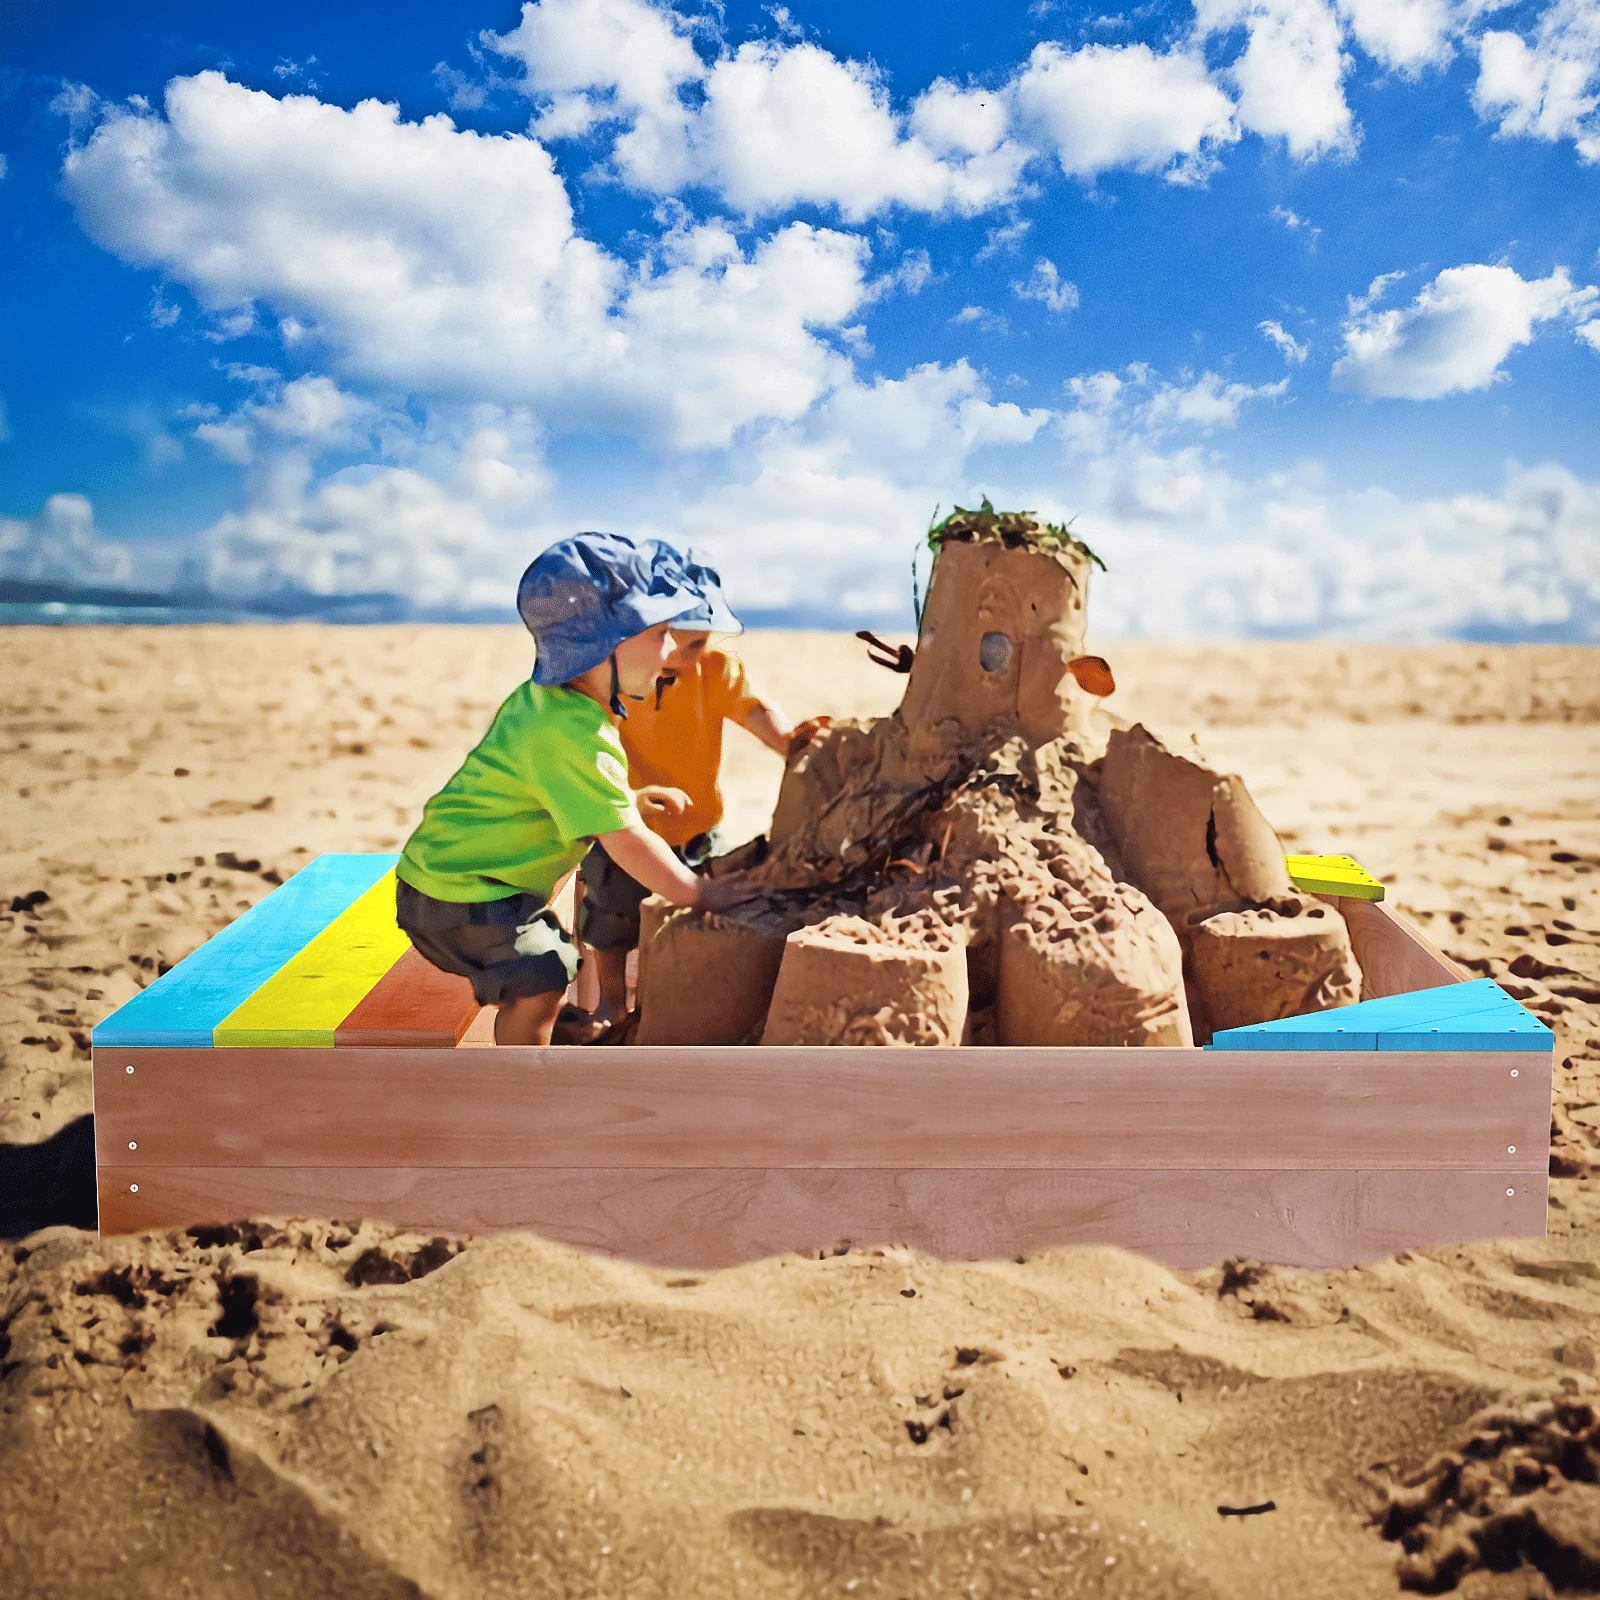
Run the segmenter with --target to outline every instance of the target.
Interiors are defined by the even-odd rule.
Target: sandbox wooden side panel
[[[132,1169],[106,1166],[100,1173],[102,1229],[131,1232],[269,1216],[304,1215],[378,1219],[443,1233],[524,1229],[577,1246],[661,1266],[710,1269],[788,1251],[810,1252],[842,1245],[904,1244],[952,1260],[1014,1257],[1056,1246],[1113,1245],[1192,1270],[1233,1256],[1314,1268],[1359,1264],[1403,1250],[1544,1233],[1547,1180],[1543,1172],[1330,1171],[1107,1171],[452,1168],[448,1169],[196,1168]]]
[[[97,1051],[96,1104],[103,1159],[127,1166],[690,1168],[1292,1168],[1522,1170],[1546,1154],[1551,1057],[1535,1052],[888,1049],[634,1048],[614,1049]]]
[[[1469,976],[1400,915],[1378,902],[1344,897],[1317,896],[1340,911],[1349,929],[1353,950],[1363,975],[1362,1001],[1465,981]]]

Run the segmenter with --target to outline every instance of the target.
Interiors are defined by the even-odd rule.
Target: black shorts
[[[471,979],[479,1005],[500,1005],[519,999],[565,991],[574,979],[580,962],[575,945],[545,901],[535,894],[521,893],[491,901],[457,903],[435,899],[397,878],[396,911],[398,924],[421,955],[441,970]]]
[[[650,892],[612,861],[598,842],[591,848],[580,869],[583,891],[577,929],[579,938],[596,951],[629,950],[638,946],[640,931],[640,905]],[[710,834],[700,834],[681,847],[673,847],[673,853],[691,867],[706,859],[710,849]]]

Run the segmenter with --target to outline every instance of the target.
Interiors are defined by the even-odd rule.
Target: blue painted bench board
[[[1490,979],[1483,979],[1387,996],[1338,1009],[1217,1032],[1209,1048],[1227,1050],[1510,1050],[1549,1051],[1553,1045],[1552,1031]]]
[[[395,854],[328,854],[319,856],[93,1029],[92,1042],[97,1047],[212,1048],[214,1028],[395,865]]]

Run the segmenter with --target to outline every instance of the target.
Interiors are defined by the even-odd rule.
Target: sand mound
[[[1399,1542],[1407,1554],[1398,1566],[1402,1586],[1425,1593],[1439,1593],[1464,1587],[1469,1574],[1520,1572],[1527,1575],[1525,1592],[1532,1592],[1540,1574],[1547,1593],[1600,1592],[1600,1414],[1589,1400],[1539,1398],[1514,1407],[1493,1406],[1468,1421],[1464,1443],[1432,1459],[1393,1493],[1380,1521],[1384,1537]]]
[[[0,1391],[0,1514],[11,1572],[37,1600],[121,1593],[343,1597],[951,1595],[1326,1596],[1394,1593],[1396,1548],[1383,1531],[1429,1529],[1450,1516],[1441,1451],[1483,1434],[1482,1409],[1520,1393],[1519,1367],[1544,1340],[1577,1340],[1600,1312],[1600,1273],[1541,1276],[1543,1252],[1479,1251],[1468,1274],[1445,1252],[1347,1274],[1296,1274],[1226,1267],[1191,1279],[1110,1251],[1050,1253],[1026,1262],[949,1267],[893,1248],[771,1260],[708,1276],[648,1271],[514,1235],[464,1243],[328,1223],[281,1222],[99,1243],[78,1234],[43,1235],[17,1252],[0,1284],[5,1376]],[[1592,1491],[1574,1465],[1592,1445],[1593,1378],[1573,1376],[1583,1391],[1529,1412],[1492,1452],[1516,1513],[1535,1495],[1540,1526],[1579,1551],[1591,1536],[1558,1520]],[[1518,1294],[1521,1317],[1491,1317],[1485,1297]],[[1415,1509],[1399,1512],[1393,1485],[1416,1482]],[[1513,1458],[1544,1462],[1537,1487]]]

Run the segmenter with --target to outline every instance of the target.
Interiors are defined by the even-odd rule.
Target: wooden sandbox
[[[1323,1015],[1361,1047],[1309,1029],[1189,1048],[474,1048],[491,1036],[466,984],[429,969],[392,925],[392,856],[323,856],[95,1030],[93,1054],[101,1230],[116,1233],[288,1214],[378,1218],[439,1232],[522,1229],[648,1263],[704,1269],[780,1252],[899,1242],[950,1259],[1008,1258],[1056,1245],[1113,1244],[1186,1269],[1234,1256],[1311,1267],[1350,1265],[1405,1249],[1544,1232],[1552,1058],[1550,1033],[1498,992],[1463,1006],[1465,975],[1403,920],[1372,900],[1335,896],[1363,973],[1362,1004]],[[1407,1021],[1366,1003],[1402,994],[1419,996]]]

